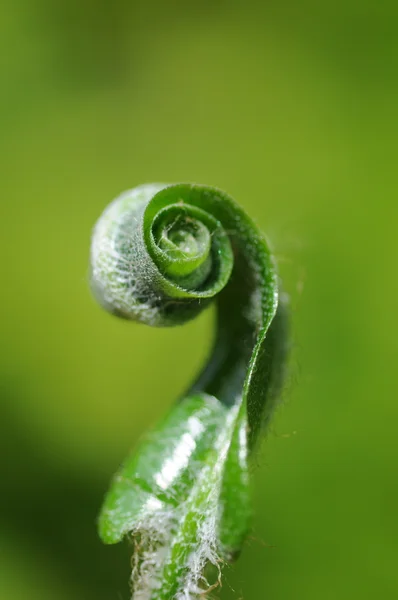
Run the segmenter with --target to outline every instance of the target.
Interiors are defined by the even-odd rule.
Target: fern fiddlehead
[[[278,298],[278,281],[273,257],[263,236],[248,216],[226,193],[211,187],[187,184],[168,185],[148,184],[124,193],[105,210],[94,228],[91,251],[91,287],[102,307],[119,316],[156,326],[169,326],[181,324],[194,317],[214,299],[217,305],[217,321],[214,345],[208,362],[190,389],[156,428],[147,435],[117,473],[104,502],[99,522],[100,536],[105,543],[115,543],[130,534],[135,542],[132,579],[133,598],[137,600],[190,599],[200,597],[211,587],[205,576],[206,565],[234,559],[239,553],[249,526],[250,514],[248,471],[248,459],[259,433],[270,419],[281,385],[286,344],[285,311]]]

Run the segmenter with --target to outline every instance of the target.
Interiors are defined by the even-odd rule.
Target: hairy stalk
[[[106,497],[99,521],[100,535],[105,543],[116,543],[128,534],[134,541],[132,587],[134,600],[196,599],[214,587],[204,576],[206,564],[214,564],[219,570],[222,561],[233,560],[239,553],[249,526],[250,514],[248,460],[259,434],[271,417],[281,385],[286,347],[285,307],[279,301],[275,264],[265,239],[251,220],[227,194],[211,187],[186,184],[171,185],[149,184],[122,194],[106,209],[94,229],[91,254],[92,289],[101,305],[116,315],[155,326],[169,326],[181,324],[194,317],[214,299],[217,305],[217,324],[213,352],[198,379],[159,425],[147,435],[117,473]]]

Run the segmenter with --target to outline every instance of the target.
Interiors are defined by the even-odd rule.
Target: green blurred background
[[[221,599],[332,600],[398,597],[397,356],[397,287],[396,283],[398,46],[395,8],[393,3],[326,2],[322,3],[205,1],[138,4],[127,0],[6,0],[0,7],[0,43],[1,277],[1,488],[0,508],[1,598],[16,600],[124,600],[128,598],[129,550],[126,546],[104,547],[96,536],[95,519],[110,477],[140,434],[163,415],[197,370],[209,348],[212,324],[211,311],[182,329],[152,330],[107,316],[90,297],[87,279],[90,230],[106,204],[122,190],[150,181],[191,181],[215,185],[232,194],[272,239],[292,308],[293,356],[284,401],[253,468],[254,521],[252,533],[239,562],[226,570]]]

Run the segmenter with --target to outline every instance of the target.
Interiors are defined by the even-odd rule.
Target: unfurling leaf
[[[281,387],[286,349],[286,321],[284,305],[278,300],[278,282],[274,261],[265,239],[248,216],[227,194],[215,188],[186,184],[170,185],[148,184],[124,193],[105,209],[94,230],[91,253],[91,283],[94,294],[103,307],[116,315],[155,326],[169,326],[181,324],[194,317],[214,299],[217,306],[217,322],[214,346],[208,362],[186,396],[179,400],[164,420],[144,438],[116,475],[105,500],[99,521],[100,535],[105,543],[117,543],[125,536],[132,536],[134,543],[132,586],[134,600],[186,600],[201,597],[214,586],[206,580],[206,565],[213,564],[219,569],[222,561],[232,560],[239,554],[249,527],[250,511],[248,460],[259,434],[271,417]]]

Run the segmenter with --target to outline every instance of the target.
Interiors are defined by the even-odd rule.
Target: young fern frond
[[[281,385],[286,345],[285,309],[278,299],[278,281],[274,261],[266,241],[252,221],[226,193],[211,187],[187,184],[168,185],[148,184],[124,193],[105,210],[94,229],[91,252],[91,283],[94,294],[102,306],[116,315],[155,326],[179,325],[193,318],[214,299],[217,306],[217,322],[214,346],[208,362],[187,394],[177,402],[165,419],[147,435],[117,473],[104,502],[99,522],[100,536],[105,543],[118,543],[124,536],[131,535],[135,544],[132,576],[133,600],[197,599],[213,586],[204,578],[207,563],[219,565],[236,557],[241,550],[250,520],[248,460],[259,434],[271,417]]]

